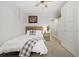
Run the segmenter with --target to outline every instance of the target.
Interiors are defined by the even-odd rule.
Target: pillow
[[[36,35],[40,37],[43,37],[43,34],[41,30],[36,30]]]
[[[27,35],[29,35],[30,31],[28,29],[27,31]]]
[[[42,30],[28,30],[27,33],[27,35],[32,35],[43,36],[42,32],[40,31]]]
[[[36,35],[42,35],[42,31],[40,30],[36,30]]]
[[[36,31],[34,30],[30,30],[29,36],[30,35],[36,35]]]

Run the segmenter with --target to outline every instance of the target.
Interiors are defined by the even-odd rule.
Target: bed
[[[41,56],[42,54],[47,54],[48,51],[47,47],[45,45],[44,41],[45,41],[43,37],[42,32],[41,31],[42,29],[41,29],[42,27],[38,27],[38,28],[37,27],[33,27],[32,26],[30,27],[30,26],[26,27],[26,32],[28,33],[24,35],[21,35],[22,36],[16,37],[16,38],[9,40],[3,44],[2,46],[0,47],[0,54],[2,54],[2,53],[15,52],[15,51],[20,51],[25,43],[30,39],[32,40],[33,38],[37,38],[37,39],[40,38],[41,40],[38,41],[34,46],[32,50],[32,52],[39,53]],[[36,31],[36,34],[35,34]],[[38,29],[38,28],[40,28]],[[32,33],[32,32],[34,32]],[[34,29],[35,28],[35,29]],[[36,28],[37,28],[37,29]]]

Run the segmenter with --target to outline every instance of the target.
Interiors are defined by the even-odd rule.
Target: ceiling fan
[[[47,2],[51,2],[49,1],[40,1],[39,3],[35,5],[37,7],[41,5],[42,6],[46,8],[48,7],[47,4]]]

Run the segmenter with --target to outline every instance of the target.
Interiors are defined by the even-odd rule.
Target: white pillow
[[[36,35],[39,36],[43,36],[42,31],[40,30],[36,30]]]
[[[27,35],[29,35],[30,31],[31,30],[27,30]]]

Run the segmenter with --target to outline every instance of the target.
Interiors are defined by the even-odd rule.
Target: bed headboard
[[[27,30],[43,30],[43,26],[26,26],[25,31],[26,34],[27,32]]]

